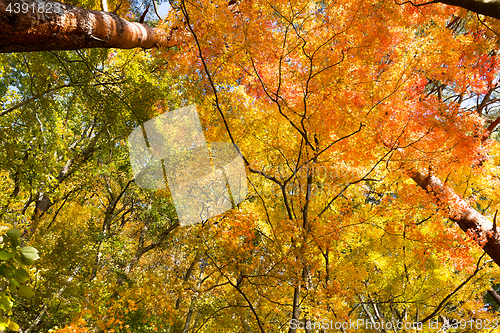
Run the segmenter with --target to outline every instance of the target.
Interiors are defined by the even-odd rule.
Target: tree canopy
[[[0,247],[0,328],[25,332],[264,332],[391,331],[395,325],[421,325],[424,332],[497,329],[500,307],[500,241],[496,218],[500,205],[500,146],[498,140],[500,90],[498,56],[500,25],[497,1],[294,1],[172,0],[166,18],[144,14],[148,3],[116,1],[66,1],[63,14],[34,13],[32,5],[13,13],[15,1],[0,0],[0,183]],[[130,134],[152,118],[189,105],[196,105],[206,141],[235,143],[245,165],[248,195],[227,212],[193,225],[181,225],[170,188],[146,189],[135,181],[127,141]],[[48,2],[22,0],[17,3],[44,5]]]

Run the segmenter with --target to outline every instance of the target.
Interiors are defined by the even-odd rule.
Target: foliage
[[[31,246],[16,250],[20,240],[37,248],[43,259],[33,262],[33,298],[9,303],[15,292],[3,289],[11,317],[22,329],[40,332],[288,332],[292,319],[311,323],[326,320],[339,323],[360,320],[368,322],[430,322],[465,318],[483,322],[497,318],[498,311],[487,291],[498,287],[499,269],[483,253],[481,246],[448,219],[450,215],[408,177],[413,169],[437,176],[483,215],[494,221],[500,204],[498,193],[500,154],[496,130],[487,129],[498,117],[499,87],[497,57],[499,23],[453,7],[436,4],[416,7],[388,1],[258,1],[171,1],[172,10],[159,27],[172,32],[171,47],[157,50],[89,50],[0,55],[0,110],[0,147],[0,219],[26,232],[7,234],[0,258],[11,271],[36,259],[36,253]],[[207,141],[232,141],[240,147],[246,165],[249,195],[238,207],[198,225],[179,228],[170,190],[143,190],[133,181],[126,140],[131,131],[156,115],[196,103]],[[31,295],[24,273],[14,285],[18,294]],[[98,8],[97,2],[74,2],[87,8]]]
[[[20,328],[17,323],[11,319],[16,301],[20,297],[30,299],[34,296],[34,292],[32,288],[26,284],[30,278],[29,273],[26,269],[35,262],[39,258],[37,250],[30,246],[22,246],[20,241],[21,231],[16,228],[9,229],[5,226],[2,226],[2,234],[0,242],[1,246],[0,255],[0,275],[2,276],[0,296],[0,329],[4,330],[7,328],[16,331]]]

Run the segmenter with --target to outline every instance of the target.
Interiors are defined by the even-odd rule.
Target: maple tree
[[[435,117],[445,117],[443,110],[459,110],[456,104],[441,101],[441,90],[437,96],[428,93],[425,100],[419,95],[437,79],[451,82],[439,86],[454,86],[447,94],[454,92],[463,99],[468,87],[461,88],[456,66],[451,65],[455,55],[462,62],[466,61],[463,53],[452,54],[451,50],[467,50],[467,41],[454,38],[459,44],[442,46],[448,52],[445,56],[434,53],[435,44],[429,49],[423,48],[429,40],[436,39],[443,43],[453,37],[453,32],[445,29],[423,32],[420,46],[404,44],[405,39],[415,41],[415,30],[391,29],[387,19],[392,15],[379,7],[377,12],[367,5],[367,12],[362,12],[363,7],[357,3],[347,4],[343,11],[353,10],[344,22],[314,21],[312,13],[320,11],[323,17],[334,17],[324,14],[330,7],[324,4],[290,6],[278,2],[268,10],[276,15],[262,15],[263,8],[241,2],[236,10],[237,22],[246,22],[241,27],[241,35],[235,33],[227,36],[222,33],[230,28],[223,25],[219,33],[211,21],[192,19],[198,23],[195,28],[190,26],[187,5],[181,1],[179,7],[191,32],[202,62],[188,62],[185,68],[205,71],[208,77],[206,90],[212,90],[218,111],[222,114],[224,106],[217,103],[218,95],[232,95],[222,89],[218,92],[214,82],[237,82],[244,87],[243,95],[230,101],[253,97],[259,109],[275,108],[290,126],[279,123],[283,134],[275,133],[289,145],[291,138],[298,140],[292,147],[300,147],[297,152],[276,143],[270,145],[281,158],[272,158],[272,152],[267,152],[267,160],[281,160],[279,176],[261,172],[263,165],[253,167],[250,161],[250,171],[265,177],[280,186],[285,213],[290,221],[298,220],[298,236],[291,235],[292,245],[296,236],[302,244],[308,244],[315,221],[308,218],[314,210],[311,189],[315,182],[314,168],[308,169],[321,158],[331,163],[335,155],[328,154],[334,144],[340,146],[341,160],[351,170],[357,170],[358,174],[346,181],[343,189],[330,194],[332,198],[315,209],[321,218],[346,189],[365,180],[382,162],[388,171],[395,172],[402,170],[406,172],[432,165],[432,172],[450,172],[454,162],[470,167],[475,164],[481,148],[481,120],[472,112],[460,115],[460,123],[445,122],[446,128],[436,129]],[[300,317],[301,289],[308,289],[306,282],[295,285],[292,306],[292,320]],[[310,279],[310,268],[307,262],[313,255],[296,258],[302,267],[296,274],[306,281]],[[299,200],[293,204],[296,192],[286,193],[289,180],[298,182]],[[432,175],[430,169],[427,177],[418,171],[413,177],[422,187],[428,188],[423,181]],[[308,168],[307,177],[298,180],[295,174],[300,167]],[[442,152],[437,159],[421,152],[425,151]],[[491,86],[495,68],[490,65],[492,76],[483,78]],[[497,235],[482,234],[488,245]],[[445,198],[444,203],[458,205],[464,202],[453,202],[453,198]],[[349,145],[357,145],[355,153],[347,154]],[[199,5],[203,12],[210,12],[211,5]],[[448,12],[442,24],[446,28],[451,13]],[[234,139],[245,151],[244,139]],[[188,61],[185,53],[174,62]],[[389,156],[394,159],[396,167],[391,170]],[[363,128],[371,128],[367,137],[363,134]],[[465,207],[453,207],[456,215]],[[416,115],[402,111],[406,109],[416,110]],[[343,141],[354,140],[358,144],[350,143],[342,146]],[[478,67],[461,63],[461,68]],[[360,164],[364,164],[366,174],[362,174]],[[437,57],[431,63],[429,53]],[[455,220],[469,219],[470,214]],[[383,173],[378,178],[392,177]],[[380,22],[381,26],[373,27],[374,22]],[[259,133],[256,126],[250,133]],[[239,112],[246,110],[240,103]],[[477,58],[471,57],[467,60],[475,62]],[[397,57],[399,61],[392,61],[391,56]],[[391,37],[399,42],[391,44]],[[446,136],[447,143],[439,139]],[[292,206],[298,206],[297,214]],[[489,251],[495,259],[495,251]],[[196,37],[197,31],[203,38]],[[491,225],[486,231],[491,232]]]
[[[453,7],[436,4],[385,1],[295,2],[171,1],[172,12],[156,29],[170,32],[169,47],[151,52],[106,50],[2,55],[1,170],[2,221],[25,230],[23,240],[38,249],[41,257],[31,272],[34,295],[29,301],[18,300],[12,318],[26,331],[76,332],[89,330],[147,332],[298,331],[292,323],[314,324],[323,319],[339,323],[361,319],[372,324],[393,321],[432,323],[437,317],[452,320],[471,319],[471,330],[495,323],[498,273],[498,250],[496,228],[499,149],[496,137],[498,90],[497,49],[499,22]],[[152,191],[139,188],[132,179],[125,140],[132,129],[156,115],[190,104],[197,105],[208,142],[231,141],[240,146],[248,171],[249,197],[236,208],[196,226],[179,227],[169,190]]]

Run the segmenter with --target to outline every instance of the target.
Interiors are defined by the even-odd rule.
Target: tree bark
[[[195,305],[199,295],[199,291],[201,287],[201,285],[203,281],[204,272],[207,265],[207,260],[203,258],[199,277],[195,292],[195,293],[192,298],[190,307],[187,314],[185,323],[184,328],[182,333],[188,333],[189,331],[190,326],[192,317],[194,310]]]
[[[144,48],[151,48],[158,45],[164,34],[146,25],[134,22],[129,22],[112,13],[84,9],[67,4],[42,0],[0,0],[0,53],[53,50],[73,50],[87,48],[118,48],[127,49],[139,47]]]
[[[110,10],[108,10],[108,5],[107,0],[101,0],[101,10],[106,12]]]
[[[434,197],[438,205],[447,211],[449,219],[457,223],[462,230],[476,239],[485,252],[491,257],[496,264],[500,266],[500,239],[497,227],[485,217],[470,206],[466,201],[462,199],[450,188],[445,185],[436,177],[419,172],[413,172],[410,176],[418,185]]]
[[[500,0],[439,0],[432,2],[437,2],[449,5],[461,7],[480,14],[491,17],[495,18],[500,19]]]
[[[498,306],[500,306],[500,296],[492,287],[491,289],[486,292],[491,296]]]

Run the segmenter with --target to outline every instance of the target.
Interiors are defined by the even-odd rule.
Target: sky
[[[170,6],[168,1],[164,1],[166,2],[161,3],[158,8],[158,12],[163,19],[170,9]]]

